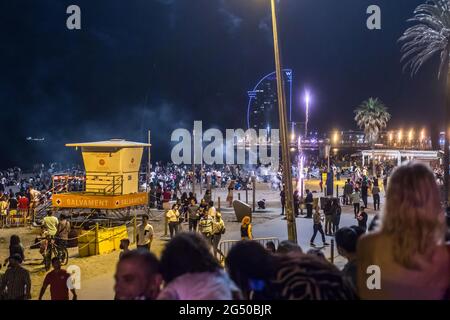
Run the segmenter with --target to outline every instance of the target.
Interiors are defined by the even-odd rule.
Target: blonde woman
[[[251,240],[253,239],[252,230],[251,219],[249,216],[245,216],[242,220],[241,225],[241,240]]]
[[[412,162],[397,168],[390,178],[386,196],[386,202],[379,231],[363,236],[358,242],[357,252],[358,270],[358,293],[362,299],[443,299],[450,283],[450,261],[449,254],[444,242],[445,236],[445,226],[444,213],[440,204],[439,191],[432,171],[422,164]]]

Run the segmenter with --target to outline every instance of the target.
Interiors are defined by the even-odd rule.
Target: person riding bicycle
[[[58,230],[59,219],[54,216],[53,217],[53,212],[50,210],[47,211],[47,215],[43,220],[43,226],[48,236],[53,237],[55,236]]]
[[[48,243],[49,245],[49,240],[52,240],[55,236],[58,230],[58,226],[59,222],[57,218],[53,216],[53,212],[50,210],[47,211],[47,216],[43,219],[42,228],[42,236],[40,253],[45,257],[47,251]]]

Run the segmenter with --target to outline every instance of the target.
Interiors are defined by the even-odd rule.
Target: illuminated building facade
[[[269,130],[273,128],[279,128],[279,119],[276,76],[275,71],[262,78],[252,90],[248,92],[249,99],[247,113],[247,124],[248,128],[252,128],[257,130],[261,129],[265,129]],[[292,86],[293,74],[291,69],[284,69],[283,73],[288,121],[292,121]]]

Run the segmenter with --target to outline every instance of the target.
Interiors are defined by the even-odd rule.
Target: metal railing
[[[123,193],[123,175],[86,175],[86,185],[85,192],[106,195],[119,195]]]
[[[221,258],[220,259],[222,263],[225,259],[228,253],[234,245],[241,241],[242,240],[224,240],[219,243],[218,250],[219,255],[220,254]],[[265,247],[266,243],[270,241],[274,243],[276,248],[278,247],[279,243],[279,239],[275,237],[270,237],[266,238],[255,238],[249,241],[259,242],[258,243]]]
[[[79,176],[55,176],[53,179],[53,188],[48,191],[54,193],[78,192],[82,192],[105,195],[119,195],[123,193],[123,175],[95,174],[89,174],[91,175]],[[79,183],[75,188],[71,188],[71,183],[75,182]]]

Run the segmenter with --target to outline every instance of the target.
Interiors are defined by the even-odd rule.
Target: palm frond
[[[438,76],[440,78],[442,73],[446,72],[449,66],[450,42],[450,0],[429,0],[423,4],[418,6],[414,12],[414,17],[407,21],[416,24],[408,28],[398,40],[402,45],[401,49],[402,55],[401,61],[404,65],[403,72],[409,71],[412,77],[434,56],[439,55],[440,61]]]

